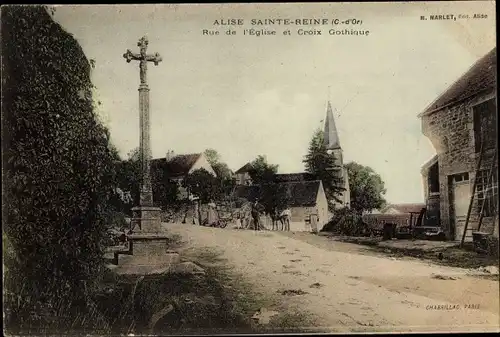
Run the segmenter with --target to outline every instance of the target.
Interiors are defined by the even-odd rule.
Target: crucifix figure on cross
[[[123,56],[129,64],[133,60],[140,61],[140,76],[141,84],[147,84],[147,62],[152,62],[157,66],[162,59],[159,53],[152,54],[148,55],[147,53],[148,39],[144,36],[138,41],[137,45],[140,49],[140,54],[133,53],[129,48]]]

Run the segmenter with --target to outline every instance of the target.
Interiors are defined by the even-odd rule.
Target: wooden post
[[[477,185],[477,179],[475,176],[474,179],[471,197],[466,218],[466,220],[460,244],[460,248],[462,248],[465,240],[468,225],[472,209],[474,198],[475,193]],[[483,156],[485,148],[483,139],[482,141],[481,139],[481,147],[479,160],[478,160],[475,172],[476,176],[481,166]]]
[[[498,152],[498,144],[497,142],[495,149],[494,155],[490,168],[488,175],[487,183],[487,187],[491,185],[492,183],[492,179],[497,158]],[[481,227],[483,218],[484,216],[484,211],[485,203],[484,201],[481,207],[479,220],[478,224],[478,228],[477,230],[479,231]],[[487,189],[486,192],[485,196],[487,195],[488,191]]]

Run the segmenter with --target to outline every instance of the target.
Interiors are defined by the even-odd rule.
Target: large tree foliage
[[[205,150],[204,153],[208,161],[212,166],[220,162],[221,158],[220,154],[217,151],[217,150],[210,148],[209,148]]]
[[[290,202],[289,195],[287,192],[287,184],[282,184],[276,183],[271,181],[260,185],[261,190],[260,195],[261,199],[260,202],[264,207],[266,214],[272,214],[277,211],[279,212],[290,206],[289,204]]]
[[[265,155],[260,155],[250,163],[252,168],[249,173],[252,180],[254,184],[270,183],[274,181],[274,177],[278,170],[278,165],[269,164]]]
[[[140,188],[141,170],[139,148],[135,148],[127,154],[127,159],[123,160],[117,160],[115,163],[116,171],[115,179],[117,187],[118,188],[126,193],[130,194],[132,200],[121,208],[125,213],[130,214],[131,208],[139,203],[139,194]]]
[[[199,197],[202,203],[207,203],[216,200],[220,197],[221,193],[220,185],[218,184],[218,180],[210,173],[206,169],[201,168],[196,170],[191,173],[185,178],[183,182],[183,186],[188,189],[189,193]]]
[[[103,245],[110,207],[110,199],[114,192],[113,174],[115,155],[109,145],[109,134],[96,115],[91,94],[92,84],[90,79],[91,65],[77,41],[54,21],[42,6],[11,6],[2,8],[2,93],[3,131],[4,232],[11,248],[12,259],[5,277],[5,285],[9,294],[15,294],[15,301],[6,300],[6,305],[15,320],[6,323],[28,324],[30,313],[54,315],[62,299],[76,303],[88,300],[103,268]]]
[[[386,204],[386,200],[384,198],[386,191],[384,183],[381,177],[370,167],[361,165],[355,162],[349,162],[346,166],[349,178],[351,201],[351,207],[360,214],[366,211],[370,211],[381,208]]]
[[[286,207],[287,202],[284,197],[287,194],[280,190],[284,187],[276,183],[274,178],[278,170],[278,165],[268,163],[267,157],[263,155],[260,155],[250,163],[252,168],[249,173],[254,184],[260,185],[260,194],[261,200],[259,201],[263,206],[266,213],[271,214],[276,210],[280,210]]]
[[[220,154],[214,149],[205,149],[205,154],[216,175],[219,186],[222,191],[223,195],[229,195],[234,187],[233,173],[229,167],[226,163],[222,161]]]
[[[319,129],[315,131],[309,145],[308,152],[303,160],[307,172],[313,174],[321,180],[328,200],[340,201],[339,197],[344,190],[343,185],[343,179],[341,175],[341,167],[336,164],[336,159],[333,154],[329,154],[323,140],[323,132]]]
[[[140,195],[139,195],[142,176],[141,175],[140,148],[135,148],[128,153],[126,160],[117,161],[117,170],[116,179],[118,188],[126,193],[130,193],[132,201],[123,205],[122,209],[126,214],[131,214],[131,208],[139,204]],[[161,207],[165,207],[178,201],[178,184],[169,179],[164,166],[164,162],[151,161],[151,166],[150,171],[154,205]]]

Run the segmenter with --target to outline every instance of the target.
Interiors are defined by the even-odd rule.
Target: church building
[[[343,152],[340,143],[339,139],[339,135],[336,127],[334,118],[333,111],[330,101],[328,101],[327,109],[327,113],[325,123],[323,139],[325,145],[328,151],[328,153],[334,156],[336,164],[341,168],[340,173],[343,183],[344,190],[339,198],[343,202],[332,201],[336,204],[336,208],[346,207],[350,207],[350,188],[348,175],[347,170],[344,165],[343,158]]]

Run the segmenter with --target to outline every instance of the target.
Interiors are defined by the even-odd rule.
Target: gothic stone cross
[[[147,83],[147,79],[146,75],[147,71],[147,62],[152,62],[156,65],[163,60],[162,59],[158,52],[153,55],[149,55],[146,53],[148,42],[147,37],[142,37],[137,44],[140,49],[140,53],[138,54],[133,53],[129,50],[122,56],[129,62],[133,60],[139,61],[140,69],[139,103],[140,123],[140,149],[142,181],[140,193],[140,206],[152,206],[153,202],[151,181],[150,174],[150,164],[151,150],[150,143],[149,90]]]
[[[142,85],[147,85],[147,62],[154,62],[155,65],[157,65],[163,60],[158,52],[152,55],[149,55],[145,52],[147,51],[148,41],[147,37],[142,37],[137,44],[140,49],[140,54],[133,53],[129,48],[123,56],[129,64],[133,60],[140,61],[140,79]]]

